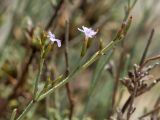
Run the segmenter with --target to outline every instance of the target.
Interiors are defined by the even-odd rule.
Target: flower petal
[[[84,31],[88,31],[90,29],[84,26],[82,26],[82,27]]]
[[[91,34],[93,36],[95,36],[97,33],[98,32],[92,31]]]
[[[57,39],[54,40],[57,42],[58,47],[61,47],[61,40]]]
[[[79,28],[77,29],[81,32],[83,32],[85,31]]]
[[[49,37],[50,41],[54,42],[56,40],[54,38],[50,37],[50,39]]]
[[[50,31],[48,32],[48,36],[51,40],[51,38],[55,39],[55,35]]]

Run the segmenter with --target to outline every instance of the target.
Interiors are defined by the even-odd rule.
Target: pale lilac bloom
[[[78,28],[78,30],[84,33],[87,38],[92,38],[98,33],[91,28],[88,28],[84,26],[82,26],[82,29]]]
[[[48,36],[50,40],[50,41],[55,42],[57,42],[58,47],[61,47],[61,40],[55,38],[55,35],[50,31],[49,30],[47,38]]]

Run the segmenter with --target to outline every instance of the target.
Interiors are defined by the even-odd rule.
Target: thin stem
[[[148,116],[149,115],[150,115],[155,112],[160,110],[160,106],[158,106],[158,107],[151,111],[147,113],[140,117],[138,118],[141,119]]]
[[[103,70],[103,69],[106,64],[110,59],[113,54],[113,50],[111,50],[108,54],[107,56],[102,56],[104,57],[101,56],[100,60],[98,62],[94,72],[93,71],[93,76],[91,77],[93,77],[91,81],[90,86],[86,100],[86,102],[84,106],[85,106],[80,116],[79,120],[83,120],[83,119],[85,115],[88,110],[89,105],[91,100],[92,100],[92,96],[98,82],[99,82],[98,79],[100,75]]]
[[[76,68],[71,74],[56,85],[52,88],[43,94],[38,98],[38,102],[39,101],[43,99],[50,94],[55,91],[55,89],[59,88],[60,87],[67,83],[70,79],[71,78],[76,74],[74,73],[77,73],[84,70],[85,69],[89,66],[95,61],[99,58],[100,58],[100,56],[107,52],[114,47],[114,45],[118,43],[120,40],[116,41],[114,41],[112,40],[105,48],[96,52],[86,63],[81,66],[83,67],[79,67],[79,64],[77,68],[76,66]]]
[[[46,26],[45,30],[48,30],[52,25],[54,21],[57,16],[60,9],[64,1],[65,0],[61,0],[56,8],[55,12],[53,13],[51,18]]]
[[[143,53],[140,63],[140,65],[142,65],[145,59],[150,45],[154,34],[154,29],[152,29],[151,33],[147,42],[147,44]]]
[[[15,108],[12,113],[11,118],[10,120],[15,120],[15,119],[17,112],[17,108]]]
[[[30,57],[27,57],[25,62],[23,63],[22,70],[21,74],[19,76],[18,81],[16,85],[13,90],[13,93],[9,95],[8,100],[9,100],[15,97],[16,94],[18,89],[20,88],[18,87],[21,87],[25,84],[27,72],[28,72],[29,66],[31,63],[33,59],[36,52],[36,49],[33,47],[31,47],[31,50],[28,55],[28,53],[25,55]],[[29,47],[28,49],[30,49]]]
[[[69,107],[70,112],[69,113],[69,120],[72,120],[73,113],[74,107],[74,103],[71,92],[70,88],[70,84],[68,83],[66,83],[65,87],[66,85],[66,88],[67,94],[70,106]]]
[[[143,66],[147,64],[147,63],[155,60],[160,59],[160,55],[156,55],[158,56],[151,57],[147,59],[146,59],[142,65]]]
[[[33,99],[31,102],[30,100],[30,102],[23,112],[22,113],[17,119],[17,120],[21,120],[25,117],[28,112],[32,107],[35,102]]]
[[[67,77],[69,73],[69,63],[68,52],[69,54],[68,49],[69,35],[69,22],[66,21],[66,25],[65,36],[65,58],[66,66],[66,70],[67,74],[66,72],[67,76],[66,74]]]
[[[68,49],[69,34],[69,22],[66,21],[66,25],[65,38],[65,61],[66,67],[65,76],[68,76],[69,74],[69,61],[68,54],[69,56],[68,52],[69,54]],[[70,106],[69,120],[72,120],[73,111],[74,107],[74,103],[71,93],[69,81],[68,84],[67,82],[65,86],[66,88],[67,94]]]
[[[122,113],[123,114],[124,114],[132,98],[131,95],[130,95],[123,106],[121,111]]]
[[[135,89],[131,96],[130,104],[127,114],[127,120],[129,120],[131,116],[132,112],[131,112],[133,108],[133,103],[135,99],[137,92],[138,86],[137,82],[135,88]]]
[[[159,111],[156,111],[152,113],[150,118],[152,119],[150,120],[153,120],[157,118],[158,120],[158,117]],[[154,108],[157,108],[158,105],[159,107],[160,103],[160,95],[155,103]]]
[[[114,82],[115,84],[114,85],[114,89],[112,99],[112,112],[114,112],[115,108],[115,104],[117,92],[118,88],[120,75],[123,64],[123,60],[124,54],[122,53],[120,57],[120,61],[117,69],[116,77]]]
[[[41,55],[40,66],[38,67],[40,67],[35,81],[34,92],[34,98],[36,98],[36,96],[38,89],[38,84],[41,77],[42,72],[44,63],[44,59]]]

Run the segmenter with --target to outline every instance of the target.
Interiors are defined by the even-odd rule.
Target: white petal
[[[79,31],[84,32],[82,29],[78,28]]]
[[[51,36],[54,40],[55,36],[50,30],[48,33],[49,36],[47,36],[51,38]]]
[[[57,39],[54,40],[57,42],[58,47],[61,47],[61,40]]]
[[[94,31],[92,33],[93,37],[94,36],[98,33]]]
[[[49,38],[53,43],[55,40],[55,39],[51,37]]]
[[[84,26],[82,26],[82,27],[85,32],[89,30],[90,29]]]

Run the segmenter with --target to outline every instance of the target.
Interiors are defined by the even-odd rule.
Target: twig
[[[69,74],[69,62],[68,58],[69,60],[68,55],[68,48],[69,34],[69,22],[66,21],[66,25],[65,36],[65,57],[66,69],[65,76],[67,77]],[[73,111],[74,105],[74,103],[71,93],[69,81],[68,84],[67,82],[65,86],[66,88],[67,94],[70,106],[69,120],[72,120]]]
[[[66,21],[66,25],[65,36],[65,56],[66,70],[66,76],[68,76],[69,72],[69,66],[68,53],[68,49],[69,35],[69,23],[70,22]]]
[[[152,40],[155,30],[153,28],[151,32],[148,40],[144,51],[142,57],[140,61],[140,67],[142,65],[145,59],[149,48],[151,44]]]
[[[160,59],[160,55],[152,57],[151,57],[145,60],[143,64],[143,66],[147,64],[148,62],[153,61],[159,59]]]
[[[23,68],[21,73],[18,79],[18,81],[16,85],[13,90],[13,93],[8,97],[8,101],[9,100],[15,97],[16,94],[18,89],[20,88],[18,87],[22,87],[25,82],[25,78],[27,74],[29,67],[29,66],[31,63],[33,59],[36,52],[36,50],[33,46],[31,49],[31,53],[27,56],[29,56],[22,68]]]
[[[151,120],[152,120],[156,119],[157,117],[157,120],[158,120],[158,115],[158,111],[154,111],[156,112],[153,112],[151,116]],[[160,96],[159,96],[154,106],[154,108],[155,108],[160,105]],[[155,117],[156,117],[156,118],[155,118]]]
[[[121,69],[123,66],[123,60],[124,56],[123,51],[120,56],[120,60],[118,61],[120,61],[118,66],[116,76],[114,84],[115,82],[114,87],[114,89],[112,99],[112,113],[114,111],[115,107],[115,103],[117,92],[118,87],[119,83],[119,81]]]
[[[127,120],[129,120],[131,116],[131,115],[133,112],[132,113],[133,107],[133,103],[137,93],[138,84],[136,84],[134,91],[131,96],[130,104],[127,114]]]
[[[45,60],[43,56],[43,52],[41,51],[42,52],[41,55],[39,66],[39,68],[37,76],[34,84],[35,84],[34,87],[34,94],[33,92],[34,98],[36,98],[36,96],[38,89],[38,84],[41,78],[43,68],[44,64],[44,60]]]
[[[48,30],[52,25],[54,21],[58,14],[58,12],[60,9],[64,1],[65,0],[61,0],[57,6],[54,13],[53,13],[51,18],[45,28],[45,30]]]
[[[31,101],[30,102],[27,107],[26,107],[22,113],[17,119],[18,120],[22,120],[28,112],[32,107],[36,101],[33,100]]]
[[[158,107],[151,111],[147,113],[140,117],[138,118],[141,119],[151,114],[160,110],[160,106],[158,106]]]
[[[157,79],[153,81],[150,85],[151,86],[149,86],[144,90],[137,93],[137,96],[139,96],[146,92],[150,90],[159,82],[160,82],[160,78],[157,78]]]
[[[154,29],[152,29],[151,33],[146,46],[143,54],[140,63],[141,66],[144,66],[142,64],[145,64],[148,63],[148,61],[152,60],[153,59],[153,60],[158,58],[152,58],[145,60],[145,58],[147,54],[147,51],[148,51],[151,42],[154,34]],[[122,113],[124,113],[131,101],[131,98],[132,98],[131,95],[128,98],[123,107],[122,107]],[[145,61],[144,60],[145,60]]]
[[[136,97],[137,97],[148,91],[152,88],[159,82],[160,82],[160,78],[159,78],[155,80],[154,79],[153,83],[144,90],[140,92],[137,93]],[[132,96],[130,95],[125,103],[122,108],[121,112],[124,114],[124,113],[128,107],[128,106],[130,103],[132,99]]]
[[[123,115],[125,112],[125,111],[127,108],[132,98],[131,95],[130,95],[123,106],[121,111]]]

